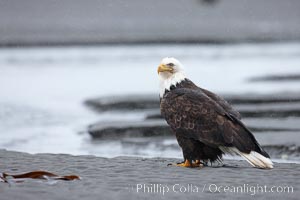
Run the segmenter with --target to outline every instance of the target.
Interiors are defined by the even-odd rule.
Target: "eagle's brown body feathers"
[[[260,146],[252,134],[244,125],[240,120],[241,118],[240,114],[236,111],[222,98],[209,91],[198,87],[191,81],[186,79],[185,79],[178,84],[170,86],[170,90],[166,90],[161,100],[160,107],[162,115],[166,120],[175,134],[178,142],[183,152],[184,159],[189,161],[202,160],[209,160],[212,162],[222,158],[222,154],[224,153],[220,147],[235,147],[240,152],[249,154],[252,150],[268,158],[269,156]]]

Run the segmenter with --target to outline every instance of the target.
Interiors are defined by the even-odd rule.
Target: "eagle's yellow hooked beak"
[[[161,72],[168,72],[172,73],[173,72],[173,68],[170,67],[166,65],[162,64],[159,65],[157,70],[158,74]]]

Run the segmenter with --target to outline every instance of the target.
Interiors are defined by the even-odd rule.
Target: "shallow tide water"
[[[176,147],[176,139],[168,138],[155,138],[156,142],[148,142],[143,139],[133,139],[123,138],[107,141],[93,141],[87,132],[87,126],[98,121],[127,121],[140,119],[143,114],[136,112],[111,112],[107,111],[100,114],[86,107],[83,102],[91,98],[115,95],[119,96],[126,95],[158,94],[158,81],[156,68],[162,58],[166,56],[173,56],[179,59],[185,66],[188,76],[197,84],[219,94],[230,95],[245,95],[298,93],[300,89],[300,43],[277,43],[273,44],[246,44],[224,45],[146,45],[120,46],[41,48],[0,48],[0,148],[32,153],[63,153],[77,155],[84,155],[89,154],[107,157],[113,157],[123,155],[151,157],[181,157],[180,149]],[[289,123],[289,126],[298,125],[300,117],[289,117],[277,120],[279,124]],[[300,138],[290,144],[298,148],[300,144]],[[275,123],[271,115],[265,122]],[[284,132],[278,134],[278,138],[284,137]],[[162,144],[165,148],[157,148],[158,143]],[[279,74],[282,81],[275,79]],[[245,120],[250,123],[252,118]],[[269,80],[265,81],[266,76]]]

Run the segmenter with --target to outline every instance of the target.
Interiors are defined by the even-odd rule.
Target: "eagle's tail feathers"
[[[252,151],[249,153],[244,153],[238,150],[237,148],[233,147],[220,147],[221,150],[225,153],[233,154],[237,154],[241,156],[249,163],[254,167],[265,169],[271,169],[273,168],[273,164],[271,160],[257,152],[253,151]]]
[[[254,151],[251,151],[250,154],[244,153],[241,152],[240,155],[246,159],[249,163],[255,167],[262,168],[271,169],[273,168],[273,164],[271,160],[258,153]]]

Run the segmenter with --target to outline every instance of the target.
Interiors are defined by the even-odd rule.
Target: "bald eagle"
[[[158,68],[160,88],[160,109],[162,115],[170,126],[176,137],[179,145],[182,149],[184,161],[176,165],[186,167],[191,167],[198,166],[203,163],[212,162],[222,159],[222,154],[236,154],[241,156],[253,166],[259,168],[273,168],[273,164],[268,154],[264,151],[248,128],[244,124],[241,120],[241,115],[231,107],[229,103],[219,96],[207,90],[197,86],[185,76],[184,70],[182,65],[177,59],[168,57],[162,60]]]

